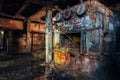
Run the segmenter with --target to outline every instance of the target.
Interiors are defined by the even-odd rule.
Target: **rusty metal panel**
[[[91,73],[89,72],[94,71],[98,68],[100,61],[96,59],[90,58],[86,56],[81,56],[82,63],[81,61],[82,65],[81,66],[83,72],[86,72]]]

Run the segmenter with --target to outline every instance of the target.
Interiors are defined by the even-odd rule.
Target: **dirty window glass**
[[[99,50],[99,31],[98,30],[94,30],[90,32],[89,31],[90,39],[89,43],[90,45],[89,50],[92,51],[98,52]]]

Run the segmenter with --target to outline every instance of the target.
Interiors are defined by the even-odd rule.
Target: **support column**
[[[26,30],[27,28],[26,32],[27,30],[26,35],[26,48],[27,52],[28,52],[32,51],[30,49],[32,48],[30,47],[31,45],[30,33],[30,20],[28,20],[27,22],[27,26]]]
[[[50,64],[52,60],[52,54],[53,56],[52,51],[52,10],[47,8],[47,12],[46,10],[47,14],[46,19],[46,34],[45,38],[46,42],[46,62],[48,65],[46,67],[46,80],[49,80],[50,66]]]

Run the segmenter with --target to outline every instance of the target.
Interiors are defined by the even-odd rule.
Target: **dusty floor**
[[[49,80],[120,80],[120,76],[119,75],[120,71],[119,67],[120,69],[120,56],[118,53],[117,55],[113,55],[105,56],[104,60],[101,62],[99,67],[94,71],[89,73],[85,72],[82,72],[82,71],[78,66],[73,64],[75,62],[72,62],[65,68],[58,69],[52,72],[49,76]],[[36,60],[32,57],[29,55],[19,55],[13,56],[9,55],[11,56],[0,57],[0,80],[44,80],[45,76],[44,78],[44,67],[41,67],[38,65],[42,62],[37,60]],[[73,67],[77,67],[78,68],[73,68]],[[40,76],[41,75],[43,76]]]
[[[39,68],[41,67],[38,67],[39,63],[41,63],[41,61],[36,60],[30,55],[19,55],[11,56],[13,55],[9,55],[5,56],[1,56],[0,59],[0,80],[30,80],[35,77],[41,74],[42,74],[42,70],[45,70],[41,68],[42,69],[40,72]]]

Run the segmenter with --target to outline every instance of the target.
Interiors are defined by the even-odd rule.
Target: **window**
[[[1,30],[0,28],[0,49],[3,49],[4,44],[3,46],[4,42],[4,30]]]

